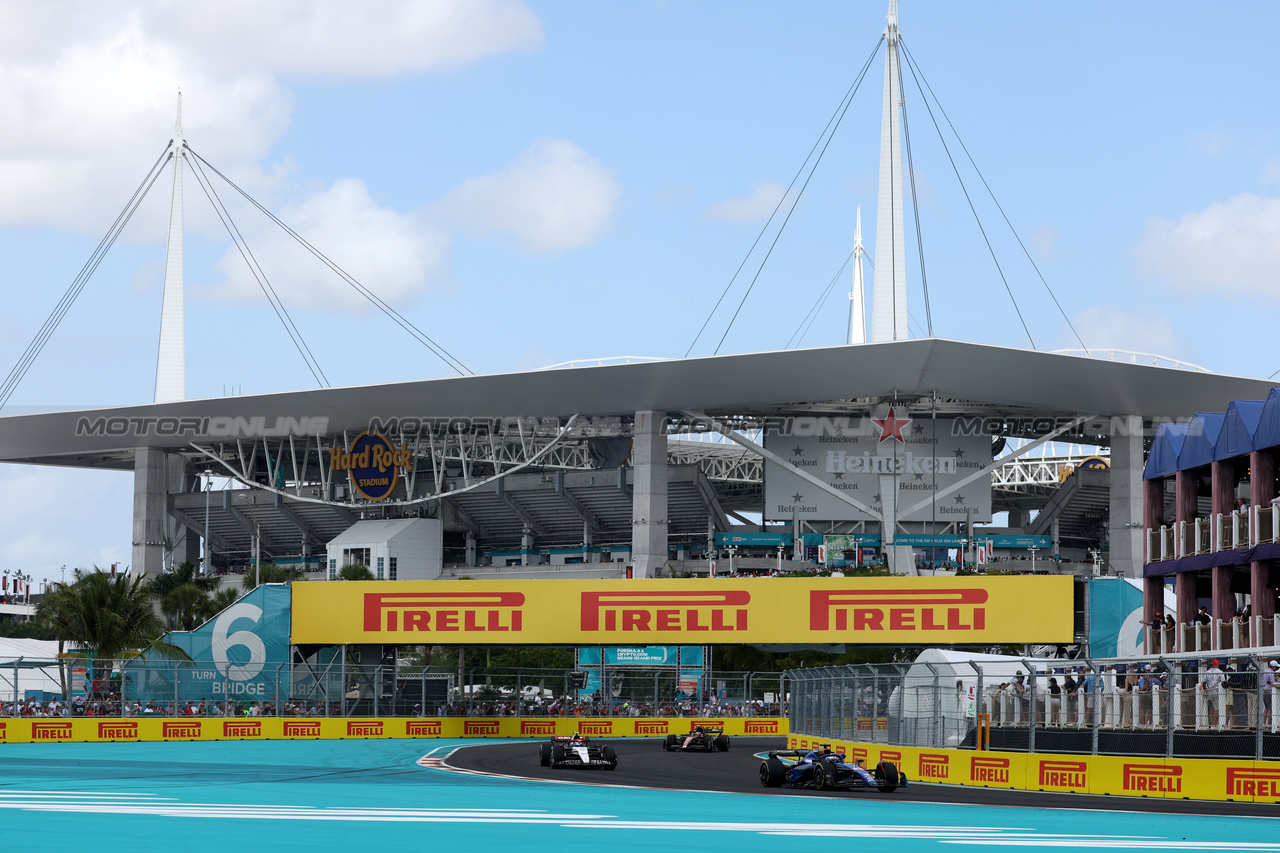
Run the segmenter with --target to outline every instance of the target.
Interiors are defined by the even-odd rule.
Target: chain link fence
[[[563,669],[473,667],[455,668],[411,666],[393,661],[375,665],[356,663],[335,654],[326,659],[229,666],[221,670],[197,663],[173,661],[0,660],[0,716],[424,716],[780,716],[785,712],[779,699],[782,674],[711,670],[693,691],[677,671],[639,667],[608,669],[594,691],[574,688],[574,671]]]
[[[1152,657],[1118,660],[1060,659],[1023,659],[980,656],[928,660],[929,652],[911,664],[862,665],[793,670],[783,673],[789,690],[791,731],[819,737],[928,748],[977,748],[980,727],[984,748],[1010,751],[1161,756],[1280,758],[1280,662],[1244,655],[1227,658],[1220,652],[1196,656]]]

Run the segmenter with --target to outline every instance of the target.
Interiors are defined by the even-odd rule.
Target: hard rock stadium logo
[[[223,737],[229,737],[246,738],[250,737],[255,738],[262,736],[262,723],[258,721],[245,722],[237,721],[224,721],[223,726]]]
[[[1143,764],[1123,764],[1122,790],[1143,793],[1180,793],[1182,789],[1182,766],[1174,766]]]
[[[164,722],[162,725],[162,738],[199,738],[201,735],[201,723],[196,721],[190,722]]]
[[[1044,787],[1068,788],[1077,789],[1087,787],[1087,766],[1086,762],[1070,761],[1040,760],[1039,765],[1039,786]]]
[[[1246,796],[1265,797],[1274,799],[1280,797],[1280,769],[1271,769],[1231,767],[1226,770],[1226,789],[1228,796]]]
[[[321,723],[318,721],[286,721],[283,725],[282,737],[302,737],[306,738],[319,737],[321,733]]]
[[[346,452],[340,446],[330,449],[329,466],[331,471],[347,471],[353,489],[368,501],[381,501],[393,493],[397,483],[400,469],[411,466],[413,462],[412,452],[406,444],[397,449],[381,434],[371,431],[366,431],[356,436]]]
[[[748,719],[744,721],[744,734],[748,735],[769,734],[777,734],[779,730],[779,723],[775,720],[756,720]]]
[[[748,612],[746,608],[750,601],[750,593],[740,590],[703,592],[667,591],[633,592],[627,591],[581,592],[581,630],[588,632],[645,632],[745,631],[748,627]]]
[[[418,593],[368,593],[364,594],[363,617],[364,631],[369,632],[518,632],[522,631],[522,611],[518,608],[525,603],[525,594],[517,592],[422,592]]]
[[[635,721],[635,735],[664,735],[668,734],[669,726],[668,722],[664,720],[655,720],[651,721]]]
[[[380,737],[383,735],[384,723],[381,721],[347,721],[347,737]]]
[[[987,590],[971,589],[902,590],[878,589],[815,590],[810,592],[810,629],[814,631],[980,631],[985,629],[985,608],[980,606],[988,600]]]
[[[1004,758],[999,758],[972,756],[970,763],[970,777],[972,782],[980,782],[1009,784],[1011,760]]]
[[[439,721],[406,721],[406,737],[437,737],[442,735],[442,723]]]
[[[134,721],[99,721],[98,726],[98,737],[102,739],[138,739],[138,723]]]
[[[581,722],[578,727],[580,732],[585,735],[592,736],[609,736],[613,734],[613,721],[605,720],[607,721]]]
[[[31,737],[32,741],[43,741],[48,740],[53,741],[72,740],[72,722],[32,722]]]
[[[499,735],[499,722],[495,720],[491,721],[482,721],[469,720],[464,721],[463,732],[463,736],[468,737],[495,737]]]
[[[949,772],[949,756],[942,754],[921,753],[918,758],[918,777],[922,780],[947,780]]]
[[[556,733],[556,724],[554,720],[538,721],[533,721],[526,720],[521,721],[520,736],[554,736]]]

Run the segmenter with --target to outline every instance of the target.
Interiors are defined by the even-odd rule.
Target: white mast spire
[[[849,295],[850,303],[850,321],[849,344],[866,343],[865,286],[864,282],[863,261],[865,254],[862,237],[860,204],[857,209],[855,236],[853,254],[853,274],[852,287]]]
[[[155,403],[185,400],[185,338],[184,293],[182,163],[185,146],[181,117],[181,95],[179,91],[174,137],[170,145],[173,158],[173,176],[169,225],[155,393]]]
[[[872,341],[904,340],[908,338],[904,221],[903,210],[900,115],[901,99],[897,0],[889,0],[884,87],[872,318]]]

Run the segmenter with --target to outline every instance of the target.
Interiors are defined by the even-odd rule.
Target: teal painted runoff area
[[[188,743],[14,744],[0,746],[0,834],[8,850],[142,850],[160,847],[184,850],[376,850],[463,849],[656,851],[733,849],[737,851],[834,850],[820,840],[897,851],[973,849],[1280,850],[1276,821],[1265,818],[1202,818],[1122,812],[983,807],[899,801],[890,798],[708,793],[521,781],[453,773],[417,764],[426,752],[443,758],[461,741],[370,740]]]

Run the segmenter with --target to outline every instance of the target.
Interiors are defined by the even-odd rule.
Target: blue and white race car
[[[759,772],[761,784],[766,787],[782,787],[815,788],[819,790],[869,788],[888,793],[907,786],[907,779],[892,762],[880,761],[873,770],[868,770],[857,763],[848,763],[844,754],[833,752],[829,745],[821,745],[812,750],[786,750],[770,751],[760,766]]]

